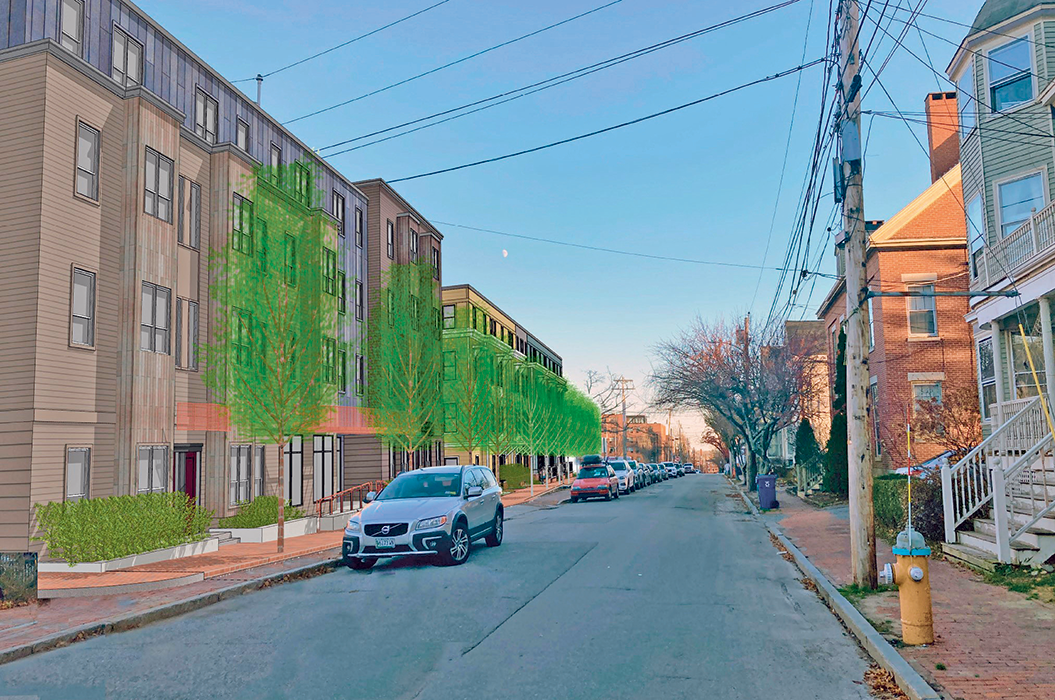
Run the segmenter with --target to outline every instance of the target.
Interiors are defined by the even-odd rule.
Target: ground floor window
[[[333,468],[334,438],[330,435],[315,435],[313,442],[313,486],[314,500],[319,500],[333,494]]]
[[[253,476],[253,498],[258,497],[263,495],[265,467],[265,448],[262,446],[256,446],[254,453]]]
[[[167,459],[168,450],[167,446],[139,446],[137,458],[138,488],[138,493],[161,492],[167,491],[168,457]]]
[[[286,473],[284,498],[294,506],[303,506],[303,442],[301,436],[293,436],[285,446],[285,467]]]
[[[66,460],[66,500],[78,500],[89,497],[90,493],[89,488],[90,481],[89,477],[91,449],[87,447],[72,447],[67,449]]]
[[[980,387],[980,412],[983,420],[989,420],[992,406],[997,403],[996,382],[993,345],[993,339],[989,337],[978,342],[978,371]]]
[[[941,382],[919,382],[912,384],[913,402],[913,411],[917,410],[923,404],[929,401],[934,401],[941,404],[942,398],[942,391]]]
[[[230,450],[229,495],[229,501],[231,505],[248,502],[251,500],[250,485],[251,480],[250,461],[252,450],[252,445],[231,445]]]
[[[1022,399],[1037,396],[1040,392],[1040,388],[1045,386],[1046,379],[1040,319],[1038,309],[1035,305],[1021,312],[1022,326],[1025,331],[1025,336],[1020,332],[1018,323],[1013,323],[1008,335],[1010,339],[1010,361],[1012,377],[1013,399]],[[1030,365],[1030,357],[1036,370],[1036,381]]]

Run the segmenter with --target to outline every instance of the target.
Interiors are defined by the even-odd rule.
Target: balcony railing
[[[987,246],[974,255],[975,268],[972,272],[971,289],[983,289],[1008,277],[1014,275],[1046,254],[1051,254],[1055,249],[1055,201],[1041,210],[1034,212],[1028,220],[992,246]]]

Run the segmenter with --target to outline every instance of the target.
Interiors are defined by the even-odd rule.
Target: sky
[[[635,257],[500,236],[452,224],[660,256],[752,265],[780,266],[787,248],[819,116],[822,67],[818,66],[633,126],[517,158],[395,184],[398,191],[443,232],[444,284],[470,283],[562,356],[567,378],[580,383],[585,370],[609,371],[635,380],[628,411],[646,411],[654,348],[699,317],[735,319],[750,311],[758,323],[769,315],[779,272]],[[802,0],[788,7],[470,116],[328,159],[351,180],[379,177],[392,180],[499,156],[615,125],[796,67],[825,54],[830,23],[828,1]],[[610,6],[550,30],[340,108],[287,125],[310,147],[318,148],[513,89],[662,41],[765,7],[778,0],[619,0]],[[450,0],[407,21],[264,80],[262,106],[284,122],[420,73],[606,4],[612,0]],[[139,0],[139,6],[229,80],[271,71],[435,4],[438,0],[166,0]],[[865,218],[888,219],[930,184],[927,159],[901,120],[866,116]],[[881,75],[899,109],[919,113],[928,91],[955,89],[902,48]],[[965,28],[922,16],[904,45],[943,75]],[[982,0],[923,0],[925,13],[970,24]],[[791,316],[812,318],[832,280],[817,276],[810,299],[804,290]],[[878,88],[867,93],[864,110],[892,110],[891,102]],[[894,44],[880,31],[868,57],[880,62]],[[697,416],[675,416],[694,439],[704,428]],[[820,271],[833,273],[835,259],[828,239]],[[915,6],[919,0],[894,0],[888,7]],[[927,143],[924,125],[913,124],[920,141]],[[907,17],[907,11],[890,9],[885,17]],[[238,83],[253,98],[255,82]],[[887,30],[898,35],[903,25],[894,20]],[[875,26],[865,21],[863,36],[871,36]],[[778,189],[786,150],[784,184]],[[880,1],[867,14],[877,17]]]

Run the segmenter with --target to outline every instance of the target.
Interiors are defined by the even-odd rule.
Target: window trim
[[[147,145],[145,149],[143,172],[144,177],[143,198],[143,213],[172,225],[173,221],[172,217],[174,206],[174,190],[178,176],[176,172],[174,160]],[[161,180],[160,176],[162,161],[167,161],[170,167],[169,188],[167,197],[162,196],[160,184]],[[150,184],[146,180],[146,165],[152,154],[158,159],[155,168],[155,179],[154,184],[155,190],[148,189]],[[168,201],[168,218],[159,216],[161,200]],[[153,194],[155,198],[155,211],[151,212],[147,207],[147,194]]]
[[[979,253],[988,247],[987,220],[982,193],[979,192],[965,202],[964,210],[967,235],[967,242],[968,262],[972,279],[976,279],[979,275]],[[976,202],[980,211],[981,229],[976,235],[972,235],[972,230],[970,212]],[[982,241],[978,248],[974,248],[974,244],[978,240]]]
[[[169,459],[169,444],[143,443],[136,445],[136,491],[138,494],[147,493],[165,493],[169,491],[169,472],[171,471]],[[143,449],[150,450],[149,463],[147,470],[148,482],[152,482],[154,451],[161,451],[164,468],[160,471],[164,476],[164,484],[161,488],[157,488],[150,484],[144,489],[140,483],[139,464],[140,454]]]
[[[364,291],[362,282],[357,280],[355,283],[355,317],[357,321],[362,321],[364,317]]]
[[[1003,178],[995,179],[992,182],[994,202],[994,210],[998,240],[1003,240],[1008,236],[1003,233],[1002,206],[1000,191],[1001,186],[1038,175],[1041,175],[1042,192],[1044,200],[1043,206],[1037,209],[1038,212],[1043,210],[1050,202],[1047,167],[1043,165],[1036,168],[1025,170]],[[1007,234],[1013,233],[1019,227],[1028,222],[1028,218]]]
[[[240,117],[236,117],[235,132],[235,146],[248,154],[250,149],[251,132],[249,123]],[[238,143],[238,139],[240,132],[240,127],[244,127],[246,137],[244,147]]]
[[[218,143],[219,129],[219,107],[218,100],[206,91],[200,84],[195,84],[194,129],[194,134],[210,145],[214,145]],[[199,98],[204,98],[203,119],[206,123],[199,126],[197,119],[198,117],[198,108]],[[213,124],[208,124],[208,108],[210,104],[213,106]],[[212,136],[211,141],[209,135],[209,126],[212,126]],[[203,133],[198,133],[200,128]]]
[[[118,22],[114,21],[112,25],[111,46],[110,77],[124,87],[130,87],[143,84],[144,47],[143,43],[134,38],[131,33],[122,27]],[[126,42],[126,46],[123,57],[123,71],[124,81],[119,80],[113,75],[116,68],[113,64],[113,59],[116,37],[118,33],[122,34]],[[135,80],[130,83],[128,80],[128,53],[127,42],[135,43],[139,48],[138,70],[139,80]]]
[[[1038,91],[1035,54],[1032,48],[1033,39],[1030,32],[1019,34],[1005,34],[1004,36],[1013,38],[985,50],[983,64],[985,77],[986,95],[989,101],[989,114],[1008,114],[1013,113],[1036,102],[1039,93]],[[1029,100],[1002,110],[996,108],[992,95],[994,87],[1000,87],[1015,81],[1013,77],[1004,78],[994,86],[990,74],[991,53],[1004,48],[1018,41],[1024,41],[1027,45],[1027,53],[1029,57],[1029,65],[1024,71],[1031,81],[1031,96]]]
[[[91,489],[92,483],[91,479],[92,453],[93,445],[89,444],[75,443],[65,444],[63,479],[64,502],[72,502],[91,499]],[[77,496],[71,496],[69,493],[69,461],[70,453],[74,451],[87,451],[87,462],[85,466],[84,483],[83,482],[84,494]]]
[[[69,323],[68,346],[71,348],[87,350],[96,350],[96,331],[98,288],[98,274],[96,270],[75,263],[71,264],[69,306]],[[73,339],[73,320],[75,316],[73,303],[76,275],[78,271],[90,275],[92,279],[92,285],[90,305],[91,315],[89,319],[91,343],[87,344],[76,343]]]
[[[229,507],[235,506],[241,503],[250,503],[254,497],[254,468],[255,452],[254,445],[250,443],[231,443],[228,448],[228,493]],[[245,466],[244,479],[236,479],[237,473],[231,460],[240,460],[243,455],[245,456]],[[238,500],[242,483],[245,486],[246,500]],[[236,498],[231,498],[232,494]]]
[[[331,296],[338,296],[338,290],[337,285],[338,279],[337,255],[335,251],[323,245],[323,288],[325,293]]]
[[[175,330],[175,347],[173,352],[175,359],[175,368],[184,371],[198,371],[200,349],[199,345],[200,317],[199,301],[177,296],[176,301]],[[184,334],[187,340],[187,352],[185,357],[182,352],[182,343]],[[186,306],[187,324],[183,324],[183,306]]]
[[[966,66],[964,73],[959,76],[955,83],[958,103],[957,108],[958,125],[961,145],[977,128],[978,124],[979,102],[977,98],[977,83],[975,71],[974,56],[972,55]],[[963,115],[969,109],[972,117],[972,125],[964,131],[963,125]],[[961,88],[962,81],[969,76],[970,94],[966,96]],[[964,101],[964,97],[970,98]]]
[[[142,314],[142,299],[143,291],[147,288],[152,289],[152,315],[151,322],[147,323],[145,319],[140,318],[140,340],[139,347],[140,351],[171,355],[172,321],[173,298],[171,289],[158,284],[143,280],[140,287],[141,291],[139,299],[139,313]],[[167,325],[161,329],[157,324],[157,298],[159,290],[163,290],[168,294]],[[151,348],[144,348],[142,342],[142,331],[144,327],[151,327]],[[163,330],[166,334],[166,348],[162,351],[157,349],[157,330]]]
[[[74,197],[98,205],[99,199],[101,160],[101,131],[78,117],[76,121],[75,142],[74,177]],[[80,162],[80,140],[82,127],[94,133],[96,158],[94,173],[83,169]],[[91,174],[93,180],[92,195],[82,194],[78,189],[78,176],[81,171]]]
[[[347,310],[347,278],[345,272],[338,270],[337,275],[338,314],[345,315]]]
[[[282,149],[281,145],[271,141],[268,153],[268,165],[272,170],[272,182],[277,185],[280,185],[282,181],[281,171],[282,165]],[[277,159],[274,157],[277,152]]]
[[[356,206],[354,215],[355,239],[356,247],[362,249],[364,244],[364,232],[365,224],[363,210],[360,206]]]
[[[84,0],[60,0],[59,7],[58,38],[58,43],[64,48],[79,57],[83,58],[84,52],[84,25],[86,20]],[[70,37],[71,41],[76,44],[77,48],[75,51],[64,43],[64,39],[68,36],[64,30],[64,21],[67,2],[76,3],[79,7],[79,37],[74,39]]]
[[[254,206],[253,201],[234,191],[232,201],[231,232],[231,249],[249,256],[253,255],[254,246],[253,233]],[[248,204],[248,225],[246,225],[246,208]]]
[[[919,400],[916,395],[916,388],[922,386],[937,386],[939,395],[938,401],[940,405],[944,398],[944,393],[943,380],[919,380],[919,381],[909,381],[911,396],[911,412],[914,417],[918,409]]]
[[[387,255],[390,260],[394,260],[395,256],[395,226],[392,220],[388,219],[386,231],[387,233]]]
[[[185,176],[180,174],[178,193],[177,242],[180,246],[195,250],[200,250],[202,210],[201,203],[201,185]]]
[[[343,238],[346,234],[345,228],[345,224],[347,205],[345,197],[334,188],[331,194],[331,215],[339,222],[338,235]]]
[[[988,411],[989,407],[985,401],[985,386],[994,386],[994,396],[999,404],[1000,397],[996,395],[996,381],[995,351],[994,336],[990,335],[976,340],[975,343],[976,357],[978,358],[976,370],[979,394],[980,414],[982,422],[988,423],[992,423],[993,417]],[[981,347],[983,343],[989,343],[989,353],[992,358],[993,370],[993,375],[992,379],[987,379],[982,376],[981,358],[982,354]]]
[[[937,297],[917,297],[907,296],[906,301],[907,338],[936,338],[940,337],[940,330],[938,324],[938,320]],[[927,311],[933,314],[934,324],[934,333],[917,333],[912,331],[912,314],[922,312]],[[925,310],[923,309],[912,309],[912,303],[914,299],[928,299],[934,308]],[[921,287],[927,287],[936,288],[935,280],[908,284],[907,283],[906,288],[910,292]]]
[[[364,394],[365,390],[366,377],[365,360],[365,356],[357,353],[355,356],[356,366],[356,395],[361,396]]]

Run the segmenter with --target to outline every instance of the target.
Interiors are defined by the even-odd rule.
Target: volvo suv
[[[448,465],[404,472],[391,481],[380,493],[369,493],[364,500],[368,503],[360,512],[351,516],[345,529],[342,544],[342,557],[350,568],[360,570],[370,569],[380,558],[409,555],[430,556],[442,565],[460,565],[468,559],[473,540],[484,537],[488,546],[497,547],[502,543],[504,528],[500,486],[488,467]]]

